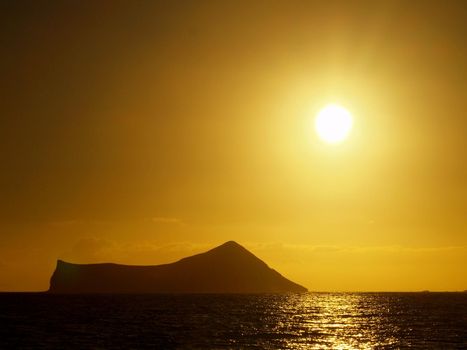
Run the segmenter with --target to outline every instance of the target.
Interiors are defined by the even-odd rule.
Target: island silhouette
[[[76,264],[58,260],[56,268],[51,278],[49,293],[191,293],[269,293],[292,292],[307,292],[306,288],[289,280],[273,269],[242,246],[232,240],[206,252],[185,258],[173,263],[153,266],[145,266],[125,265],[110,263],[88,264]]]

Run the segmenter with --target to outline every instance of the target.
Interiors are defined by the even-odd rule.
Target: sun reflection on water
[[[381,308],[381,304],[374,305],[367,294],[329,293],[318,294],[290,295],[276,305],[281,311],[274,316],[282,315],[280,320],[271,331],[286,336],[282,347],[289,349],[338,349],[342,350],[353,349],[371,349],[383,347],[390,347],[399,340],[394,335],[397,330],[384,323],[384,314],[390,310]]]

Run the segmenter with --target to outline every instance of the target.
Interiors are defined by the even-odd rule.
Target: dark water
[[[257,295],[115,295],[64,296],[39,294],[0,294],[0,349],[28,348],[79,349],[128,349],[132,348],[169,349],[394,349],[405,348],[428,349],[467,349],[467,293],[307,293],[309,294]]]

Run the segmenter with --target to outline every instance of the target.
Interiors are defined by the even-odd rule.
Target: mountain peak
[[[224,249],[235,250],[237,249],[246,250],[245,248],[236,242],[232,240],[230,241],[228,241],[212,249]]]
[[[236,247],[242,247],[241,245],[236,242],[236,241],[231,240],[229,241],[228,241],[222,244],[221,246]]]

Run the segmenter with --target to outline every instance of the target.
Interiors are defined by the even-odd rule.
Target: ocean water
[[[0,295],[0,349],[215,349],[398,349],[402,348],[423,349],[467,349],[467,293],[323,293],[248,295],[58,295],[13,293]]]

